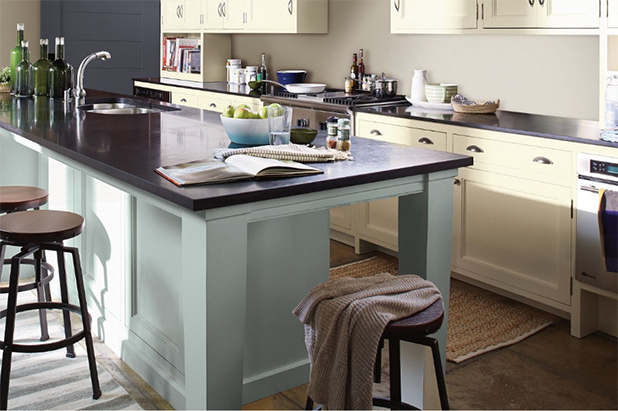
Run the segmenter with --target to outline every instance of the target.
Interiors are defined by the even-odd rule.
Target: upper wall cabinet
[[[607,0],[607,17],[608,27],[613,28],[618,28],[618,0]]]
[[[328,0],[161,0],[161,7],[163,31],[201,31],[211,33],[328,33]]]
[[[420,31],[430,31],[456,29],[476,29],[478,20],[478,0],[391,0],[391,33],[412,33]]]
[[[482,17],[484,28],[580,28],[598,28],[600,20],[600,2],[596,0],[483,0]]]

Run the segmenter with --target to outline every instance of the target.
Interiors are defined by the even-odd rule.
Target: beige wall
[[[30,41],[31,57],[33,60],[37,60],[39,56],[40,22],[40,4],[39,0],[0,0],[0,67],[8,66],[10,63],[10,52],[16,44],[16,27],[17,23],[25,23],[25,40]]]
[[[413,69],[423,68],[429,70],[429,79],[433,82],[458,83],[462,93],[473,99],[501,99],[503,109],[508,110],[598,120],[599,49],[597,36],[511,35],[390,35],[389,0],[329,0],[329,33],[325,35],[232,35],[232,49],[234,58],[243,58],[243,65],[259,64],[261,52],[265,52],[270,73],[277,69],[305,69],[309,71],[308,81],[325,82],[330,86],[343,88],[343,77],[347,74],[352,61],[352,54],[362,47],[365,51],[367,72],[385,73],[399,80],[399,92],[409,95]]]

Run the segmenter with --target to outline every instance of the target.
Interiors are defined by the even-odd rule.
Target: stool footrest
[[[44,286],[48,285],[54,277],[54,271],[53,266],[46,262],[41,262],[42,269],[47,271],[48,275],[40,280],[41,285]],[[24,284],[18,285],[18,292],[32,290],[37,288],[37,282],[31,282]],[[31,259],[25,259],[21,261],[21,265],[35,265],[35,260]],[[5,294],[9,292],[9,287],[0,287],[0,294]],[[11,265],[11,259],[6,259],[3,261],[3,265]]]

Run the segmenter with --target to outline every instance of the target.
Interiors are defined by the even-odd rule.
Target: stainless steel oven
[[[601,190],[618,191],[618,158],[610,158],[582,153],[578,155],[577,231],[576,238],[576,279],[582,282],[590,284],[605,290],[618,292],[618,273],[608,271],[605,261],[601,236],[599,215],[600,195]]]

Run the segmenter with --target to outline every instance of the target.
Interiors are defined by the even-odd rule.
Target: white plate
[[[420,101],[412,100],[410,97],[406,96],[406,100],[412,104],[414,106],[423,108],[436,110],[453,111],[453,109],[450,103],[432,103],[425,101]]]
[[[326,88],[326,84],[312,83],[295,83],[291,84],[288,84],[284,86],[290,93],[307,94],[314,94],[323,92]]]

